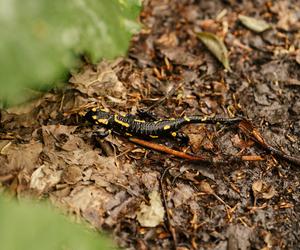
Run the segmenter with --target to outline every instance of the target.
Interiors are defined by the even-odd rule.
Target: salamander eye
[[[93,123],[96,119],[97,121],[97,116],[95,114],[95,112],[94,112],[90,110],[91,111],[89,111],[85,114],[84,119],[88,121]]]
[[[98,110],[94,113],[96,114],[98,119],[104,119],[102,118],[106,119],[109,118],[110,114],[107,112],[102,110]]]

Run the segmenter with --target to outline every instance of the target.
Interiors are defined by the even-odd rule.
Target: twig
[[[164,205],[166,211],[167,225],[168,229],[172,236],[174,243],[174,249],[177,249],[177,239],[175,229],[172,227],[170,217],[169,211],[167,205],[164,188],[163,187],[163,180],[166,174],[170,169],[174,167],[175,166],[168,166],[164,171],[160,179],[159,180],[161,191],[163,201],[163,205]]]
[[[297,165],[300,166],[300,158],[289,155],[278,149],[274,147],[267,143],[265,139],[264,139],[259,131],[253,126],[251,122],[247,120],[242,120],[238,125],[238,126],[245,135],[249,137],[256,142],[262,147],[268,151],[272,153]]]
[[[260,161],[265,160],[259,156],[251,156],[253,155],[244,156],[238,157],[240,156],[233,156],[223,155],[224,159],[220,159],[220,157],[213,157],[197,156],[182,152],[182,151],[175,150],[160,144],[159,144],[133,137],[130,137],[129,140],[134,143],[138,144],[144,147],[152,149],[156,151],[166,153],[173,156],[183,159],[195,162],[204,162],[212,164],[216,164],[229,163],[245,161]]]
[[[157,151],[166,153],[184,159],[192,161],[199,161],[212,162],[213,160],[206,158],[202,156],[195,156],[179,151],[172,149],[160,144],[155,143],[148,141],[147,141],[137,138],[132,137],[128,139],[130,140],[130,141],[140,145]]]

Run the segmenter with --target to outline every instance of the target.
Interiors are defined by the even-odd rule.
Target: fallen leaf
[[[270,199],[276,195],[276,191],[274,187],[270,185],[269,185],[261,180],[256,180],[252,185],[252,189],[255,197],[265,199]]]
[[[73,75],[71,79],[70,78],[70,83],[74,86],[81,92],[90,96],[104,96],[109,95],[118,98],[124,97],[125,93],[126,93],[126,89],[124,85],[118,78],[116,70],[114,67],[118,62],[113,63],[108,61],[103,60],[102,62],[98,64],[96,69],[89,67],[84,68],[82,72]]]
[[[263,187],[263,182],[262,180],[259,180],[255,181],[252,185],[252,189],[254,193],[255,194],[256,194],[261,192]]]
[[[228,51],[225,45],[221,39],[217,36],[212,33],[206,32],[198,32],[197,35],[198,37],[210,51],[223,65],[226,68],[224,69],[230,70],[230,68],[228,56]]]
[[[143,201],[140,207],[140,211],[138,212],[137,213],[137,219],[141,225],[141,226],[146,227],[155,227],[161,223],[162,222],[163,222],[164,217],[164,213],[165,213],[159,193],[156,191],[154,191],[149,194],[150,202],[150,206],[147,206]]]
[[[174,190],[172,194],[172,200],[174,204],[174,207],[178,207],[184,204],[187,204],[189,200],[193,197],[194,193],[194,191],[192,187],[184,184],[180,184],[180,182],[177,187]]]
[[[249,29],[255,32],[260,33],[266,30],[271,28],[271,25],[266,22],[263,20],[250,17],[242,15],[238,15],[240,16],[238,17],[242,24]]]
[[[234,146],[240,148],[240,149],[244,149],[248,147],[253,145],[253,142],[251,141],[246,141],[240,138],[239,135],[236,135],[232,137],[231,140]]]
[[[266,190],[265,191],[262,195],[262,198],[265,199],[270,199],[274,196],[276,195],[276,191],[274,187],[272,186],[271,186]]]
[[[81,180],[82,178],[82,171],[79,167],[75,166],[70,166],[66,168],[65,168],[62,173],[62,181],[69,184],[74,184]]]
[[[42,152],[43,148],[42,144],[39,142],[31,141],[30,143],[26,144],[19,144],[17,145],[12,143],[8,144],[2,149],[1,154],[7,157],[7,163],[5,163],[5,167],[0,168],[0,174],[2,174],[9,173],[14,171],[18,171],[22,169],[27,169],[25,170],[30,171],[35,168],[41,152]],[[4,162],[1,163],[4,164]]]
[[[228,244],[226,249],[250,249],[251,243],[250,243],[253,236],[253,234],[254,230],[252,228],[239,224],[235,225],[229,225],[227,229],[227,232]]]
[[[295,58],[296,62],[300,65],[300,50],[299,48],[296,52],[296,57]]]
[[[46,165],[42,165],[33,172],[31,178],[30,184],[30,188],[34,189],[40,192],[41,193],[57,184],[61,179],[62,171],[55,170],[51,169],[51,167]]]
[[[213,194],[214,192],[209,183],[205,181],[202,181],[200,184],[200,189],[201,191],[206,193],[207,194]]]

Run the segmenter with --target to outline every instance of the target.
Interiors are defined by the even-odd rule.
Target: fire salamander
[[[161,120],[149,121],[141,120],[137,119],[132,115],[119,115],[114,113],[108,112],[104,110],[94,108],[85,113],[85,119],[91,123],[103,127],[107,129],[106,131],[98,135],[104,137],[108,135],[110,131],[123,135],[128,136],[134,136],[139,137],[150,138],[169,137],[177,140],[183,144],[188,143],[189,139],[187,135],[177,131],[183,126],[189,124],[199,123],[214,124],[218,123],[229,124],[233,124],[241,121],[243,119],[238,117],[234,118],[220,118],[214,117],[192,116],[185,116],[181,118],[173,119],[175,118]]]

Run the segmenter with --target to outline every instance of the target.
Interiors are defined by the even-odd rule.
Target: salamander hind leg
[[[181,146],[185,146],[189,143],[189,139],[188,135],[184,134],[186,133],[178,132],[171,132],[170,134],[173,139],[177,141],[180,145]]]
[[[93,132],[93,136],[94,136],[100,139],[103,139],[108,136],[111,132],[111,130],[107,130],[101,131],[103,130],[98,130]]]

